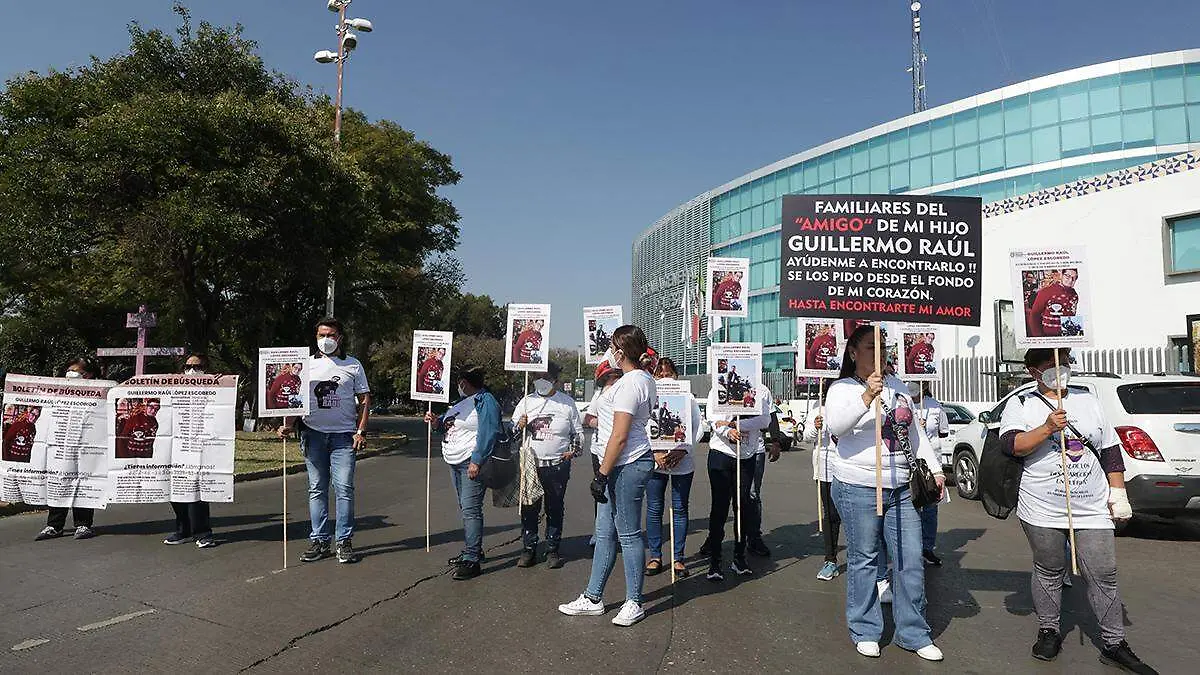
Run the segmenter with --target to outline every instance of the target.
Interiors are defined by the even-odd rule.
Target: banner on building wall
[[[1069,246],[1014,250],[1010,252],[1010,270],[1015,298],[1020,298],[1021,308],[1015,312],[1016,341],[1018,346],[1046,348],[1067,347],[1087,347],[1093,344],[1093,323],[1091,314],[1090,281],[1085,248],[1080,246]]]
[[[453,332],[416,330],[413,335],[411,372],[410,379],[410,399],[419,401],[448,403],[451,390],[450,378],[453,343]]]
[[[109,503],[208,502],[233,502],[233,487],[237,375],[146,375],[135,377],[107,392]]]
[[[0,500],[58,507],[106,508],[108,473],[106,419],[106,396],[116,382],[84,379],[52,378],[9,374],[5,380],[0,465]]]
[[[586,363],[594,365],[600,363],[611,344],[611,339],[614,331],[623,324],[623,306],[604,306],[584,307],[583,312],[584,333],[586,345],[584,355]]]
[[[712,257],[708,258],[707,275],[708,286],[706,314],[710,316],[739,317],[743,318],[748,316],[749,267],[750,263],[749,258],[729,258]]]
[[[842,318],[979,326],[981,319],[982,214],[980,198],[901,195],[790,195],[783,197],[781,245],[780,312],[782,316]]]
[[[543,372],[548,358],[550,328],[551,304],[517,304],[508,304],[505,350],[505,369],[510,371]]]

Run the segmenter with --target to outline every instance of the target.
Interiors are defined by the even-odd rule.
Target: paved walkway
[[[45,515],[23,514],[0,520],[0,672],[295,672],[299,671],[482,672],[928,672],[991,673],[1112,672],[1098,663],[1092,641],[1097,632],[1080,581],[1067,597],[1065,653],[1053,665],[1034,662],[1027,655],[1036,631],[1030,600],[1028,548],[1016,522],[990,520],[976,503],[957,500],[942,509],[939,548],[947,565],[928,573],[930,623],[948,661],[939,667],[890,645],[879,660],[867,661],[855,653],[844,628],[844,578],[823,584],[813,578],[821,563],[809,454],[792,452],[768,470],[764,491],[771,560],[750,559],[758,574],[713,585],[697,574],[670,588],[666,574],[647,580],[648,619],[629,630],[608,623],[624,593],[619,563],[605,598],[615,608],[603,619],[559,616],[555,605],[574,598],[586,584],[591,513],[586,464],[580,462],[570,485],[563,570],[519,569],[516,510],[485,509],[486,574],[468,583],[452,582],[445,560],[460,550],[460,524],[446,468],[433,448],[432,553],[424,549],[424,426],[395,418],[376,421],[412,433],[412,442],[397,452],[359,463],[356,546],[366,555],[358,566],[296,563],[308,532],[304,475],[289,477],[289,569],[281,572],[280,479],[237,485],[237,504],[213,506],[214,524],[223,545],[207,550],[160,544],[174,524],[169,505],[116,506],[97,514],[99,538],[32,542]],[[1200,621],[1200,544],[1182,532],[1156,528],[1148,538],[1121,538],[1117,545],[1131,644],[1141,657],[1165,673],[1193,673],[1200,657],[1195,627]],[[708,514],[707,478],[696,477],[688,551],[697,549]]]

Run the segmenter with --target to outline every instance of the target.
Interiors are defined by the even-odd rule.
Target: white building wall
[[[986,218],[983,224],[983,314],[981,327],[943,327],[943,340],[954,347],[943,356],[995,356],[994,300],[1015,300],[1020,312],[1020,299],[1014,295],[1008,263],[1010,249],[1027,247],[1085,245],[1091,265],[1086,283],[1092,299],[1094,348],[1166,347],[1170,337],[1184,334],[1185,315],[1200,312],[1200,274],[1167,277],[1165,260],[1166,242],[1165,217],[1200,212],[1200,170],[1188,170]]]

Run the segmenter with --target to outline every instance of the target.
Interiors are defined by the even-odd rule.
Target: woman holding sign
[[[1081,388],[1068,389],[1069,367],[1054,368],[1056,360],[1064,364],[1069,361],[1069,349],[1061,348],[1056,358],[1053,349],[1036,348],[1027,350],[1024,363],[1038,390],[1015,398],[1004,407],[1000,431],[1004,452],[1024,459],[1017,512],[1033,554],[1032,597],[1039,624],[1038,637],[1032,649],[1033,658],[1051,662],[1061,650],[1060,622],[1062,585],[1067,566],[1065,547],[1068,536],[1068,508],[1075,533],[1075,550],[1104,645],[1100,660],[1138,674],[1156,672],[1140,661],[1125,642],[1124,611],[1117,584],[1114,531],[1114,522],[1128,520],[1132,515],[1123,477],[1125,469],[1118,436],[1094,395]],[[1061,437],[1065,435],[1071,487],[1069,502],[1062,479]]]
[[[663,571],[662,545],[663,541],[663,515],[668,482],[671,489],[673,528],[674,572],[679,578],[689,575],[683,561],[688,521],[688,505],[695,468],[691,450],[678,449],[655,456],[656,466],[647,486],[647,542],[648,558],[645,572],[649,575],[655,575]],[[659,363],[655,376],[658,385],[675,383],[678,376],[673,360],[664,357]],[[697,401],[691,397],[691,439],[699,439],[701,415]],[[660,419],[659,428],[664,428]]]
[[[64,535],[68,511],[72,514],[75,527],[73,538],[82,540],[94,537],[96,533],[93,529],[94,517],[94,509],[77,507],[58,507],[50,506],[48,510],[47,525],[34,539],[38,541],[60,537]],[[86,356],[73,359],[66,366],[63,376],[69,379],[96,379],[100,371],[99,365],[91,358]],[[30,429],[34,429],[35,418],[27,423]]]
[[[942,651],[934,645],[924,611],[926,604],[920,520],[911,500],[909,453],[934,468],[941,465],[924,433],[914,422],[913,403],[903,382],[878,370],[874,326],[858,326],[848,340],[838,380],[828,389],[824,420],[826,431],[837,437],[837,457],[833,464],[832,496],[839,510],[847,541],[847,591],[846,614],[850,635],[859,653],[868,657],[880,657],[879,641],[883,632],[882,602],[876,581],[881,558],[881,534],[895,569],[893,612],[896,644],[928,661],[942,661]],[[877,419],[874,408],[878,399],[882,405],[882,477],[883,515],[877,515],[876,490],[876,443]],[[944,489],[944,478],[940,472],[934,475],[939,488]]]
[[[164,539],[164,545],[179,545],[194,540],[197,548],[210,548],[218,545],[212,534],[209,503],[200,499],[193,502],[170,502],[176,517],[176,531]],[[191,353],[186,357],[183,374],[191,376],[205,374],[210,367],[208,357],[200,353]]]
[[[646,486],[655,465],[647,428],[656,394],[655,381],[644,369],[653,363],[646,337],[641,329],[630,324],[614,330],[612,346],[607,356],[609,364],[624,373],[612,390],[610,418],[611,432],[596,476],[591,485],[592,496],[599,504],[595,527],[596,544],[590,580],[585,591],[575,600],[557,607],[562,614],[596,616],[604,614],[603,591],[615,564],[617,543],[619,539],[626,579],[626,601],[612,623],[619,626],[632,626],[644,618],[645,613],[641,606],[645,552],[641,522],[641,517]]]

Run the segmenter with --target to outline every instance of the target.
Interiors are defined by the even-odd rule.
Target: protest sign
[[[799,341],[795,374],[806,377],[827,378],[836,377],[839,373],[845,344],[842,321],[826,319],[799,318],[797,322]]]
[[[756,415],[760,409],[757,387],[761,380],[762,343],[714,343],[709,348],[710,358],[712,365],[713,388],[717,391],[717,405],[712,413],[718,415]]]
[[[780,312],[784,316],[856,318],[980,326],[982,218],[980,198],[900,195],[791,195],[783,197]]]
[[[623,324],[623,306],[607,306],[585,307],[583,311],[585,339],[586,343],[584,356],[586,364],[597,365],[604,359],[605,352],[609,349],[613,332]]]
[[[1093,333],[1091,324],[1089,282],[1085,250],[1082,246],[1012,250],[1010,254],[1010,268],[1014,293],[1021,303],[1021,310],[1015,313],[1016,344],[1021,347],[1086,347],[1092,345]]]
[[[709,285],[706,312],[707,316],[748,317],[749,258],[731,258],[709,257],[707,266]]]
[[[259,416],[263,418],[297,416],[306,416],[310,409],[310,372],[311,358],[308,348],[304,347],[288,348],[263,348],[259,350],[258,388]]]
[[[941,381],[939,351],[941,346],[938,340],[938,326],[929,324],[909,324],[895,323],[896,339],[895,344],[902,350],[896,362],[898,375],[902,380],[917,381]]]
[[[505,370],[531,372],[539,372],[544,371],[549,349],[551,304],[509,304],[508,309],[505,348]]]
[[[693,433],[691,382],[686,380],[674,380],[672,381],[657,381],[656,386],[656,396],[647,428],[653,452],[667,452],[677,449],[690,450],[695,441]]]
[[[40,377],[10,374],[5,379],[0,462],[2,485],[0,496],[4,501],[58,507],[106,508],[108,471],[106,420],[106,395],[116,382],[96,380]]]
[[[431,402],[448,403],[451,389],[450,379],[453,339],[453,332],[416,330],[413,336],[410,393],[410,399]]]
[[[148,375],[135,377],[107,392],[109,503],[208,502],[233,502],[233,488],[236,394],[238,377],[231,375]]]

